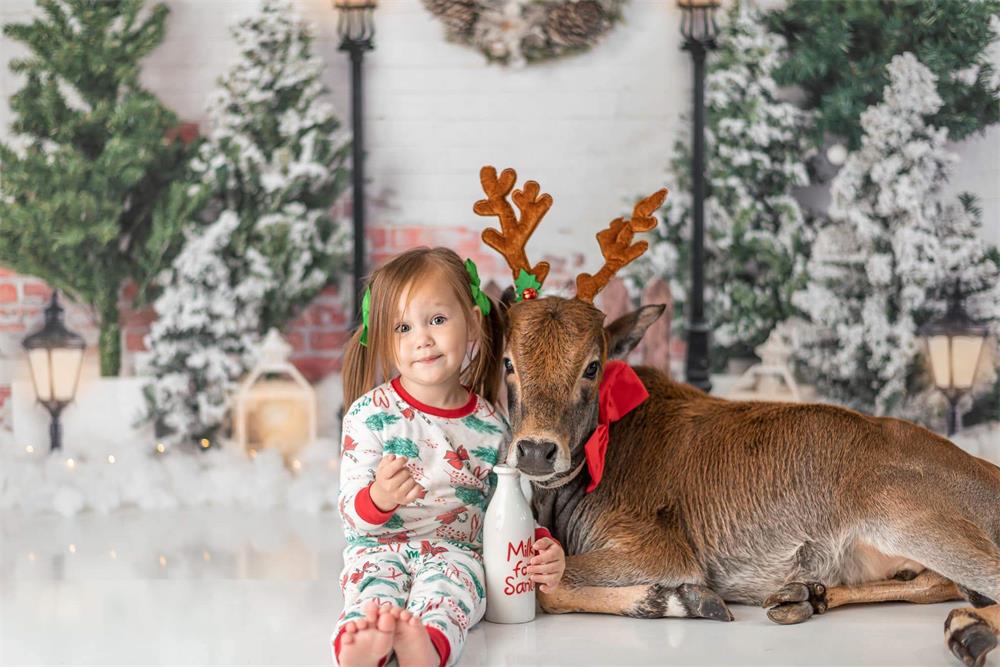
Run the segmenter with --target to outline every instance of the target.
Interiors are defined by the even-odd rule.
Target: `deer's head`
[[[582,461],[582,444],[598,424],[598,391],[606,362],[626,357],[649,327],[663,312],[664,306],[646,306],[604,326],[605,315],[592,304],[593,298],[620,268],[643,253],[649,245],[644,241],[632,242],[635,232],[651,230],[657,222],[651,215],[661,206],[666,194],[665,188],[636,204],[631,219],[618,218],[597,235],[606,264],[594,275],[583,273],[578,276],[576,298],[535,297],[550,268],[544,261],[531,267],[524,252],[525,243],[551,205],[551,196],[539,193],[539,185],[532,180],[525,183],[523,190],[514,190],[512,198],[521,213],[518,217],[507,199],[517,178],[514,170],[506,169],[498,177],[495,168],[483,167],[480,177],[487,198],[476,203],[473,210],[480,215],[495,215],[500,219],[501,232],[491,228],[483,231],[483,240],[503,255],[512,269],[517,287],[507,313],[508,325],[504,364],[508,406],[514,435],[506,460],[534,481],[542,481],[566,472]]]

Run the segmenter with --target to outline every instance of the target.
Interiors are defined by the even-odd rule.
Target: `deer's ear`
[[[624,359],[637,345],[646,331],[661,315],[667,306],[661,304],[644,306],[617,319],[605,327],[605,332],[608,348],[607,355],[609,360],[614,359]]]
[[[503,292],[499,300],[501,306],[504,311],[506,311],[515,303],[516,291],[513,286],[508,286]]]

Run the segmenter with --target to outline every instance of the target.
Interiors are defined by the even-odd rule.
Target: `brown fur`
[[[662,309],[647,306],[602,328],[603,314],[582,301],[551,297],[512,306],[506,355],[514,369],[506,376],[514,437],[508,459],[532,480],[534,512],[568,550],[565,590],[540,597],[546,610],[632,614],[657,594],[676,597],[681,586],[696,586],[691,599],[709,605],[715,592],[726,600],[759,604],[770,597],[773,619],[793,623],[829,606],[815,591],[830,593],[839,604],[892,598],[934,600],[956,595],[954,584],[989,601],[1000,601],[1000,469],[965,453],[947,440],[908,422],[869,416],[835,406],[725,401],[673,381],[656,369],[636,368],[651,397],[612,427],[604,476],[594,493],[585,494],[586,468],[574,476],[582,459],[582,444],[596,426],[598,376],[591,380],[582,375],[590,362],[625,357]],[[993,633],[998,627],[994,605],[961,627],[979,623]],[[978,631],[965,631],[976,661],[990,649]],[[902,572],[913,574],[926,568],[934,573],[905,585],[883,583]],[[551,441],[558,446],[550,460],[538,453]],[[586,591],[595,602],[583,604],[580,591]],[[935,573],[948,583],[933,584]],[[811,587],[795,582],[822,582]]]

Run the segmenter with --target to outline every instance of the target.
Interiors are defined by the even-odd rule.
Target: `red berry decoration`
[[[527,300],[535,299],[538,297],[538,293],[536,289],[532,288],[526,288],[522,294],[522,299]]]

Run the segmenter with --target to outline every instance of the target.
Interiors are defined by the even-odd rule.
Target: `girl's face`
[[[409,383],[426,387],[449,389],[457,388],[460,382],[460,373],[473,331],[472,326],[477,322],[478,310],[460,302],[440,278],[432,277],[412,284],[402,294],[399,305],[400,315],[394,325],[393,331],[396,365],[401,377]]]

